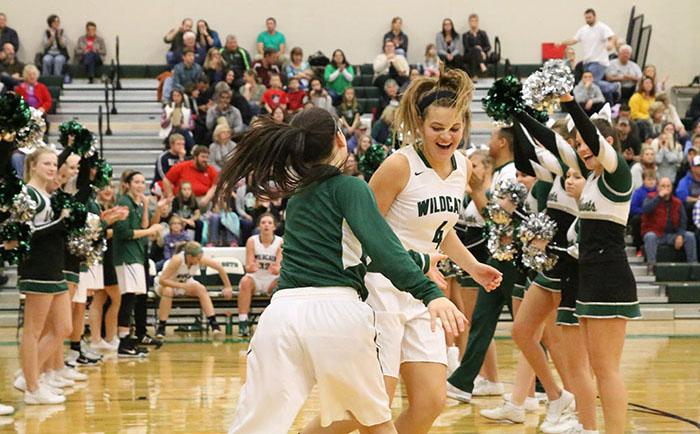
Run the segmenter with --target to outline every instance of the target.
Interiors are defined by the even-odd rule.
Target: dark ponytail
[[[217,197],[229,197],[231,192],[235,190],[237,182],[242,179],[252,178],[247,190],[258,196],[273,198],[292,194],[297,190],[310,184],[340,173],[338,168],[328,163],[333,153],[335,140],[338,129],[336,120],[328,111],[318,108],[311,108],[302,111],[294,117],[289,125],[275,123],[272,119],[262,118],[254,122],[251,128],[242,138],[224,165],[217,188]]]

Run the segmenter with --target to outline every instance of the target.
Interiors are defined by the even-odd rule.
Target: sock
[[[81,346],[80,341],[75,342],[71,341],[70,344],[70,349],[75,351],[80,352],[81,350]]]
[[[118,337],[121,339],[128,337],[129,333],[128,331],[119,331],[118,333]]]
[[[238,316],[239,322],[246,321],[248,320],[248,314],[240,314],[240,312]]]
[[[207,319],[212,329],[216,330],[220,330],[220,327],[216,319],[216,316],[214,315],[207,317]]]
[[[160,327],[165,327],[167,322],[167,320],[159,320],[159,323],[158,323]]]

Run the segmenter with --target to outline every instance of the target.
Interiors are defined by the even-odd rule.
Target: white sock
[[[247,321],[248,319],[248,314],[239,314],[238,317],[239,321]]]

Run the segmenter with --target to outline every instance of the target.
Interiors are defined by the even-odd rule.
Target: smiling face
[[[365,135],[360,138],[359,145],[358,145],[360,152],[364,153],[365,152],[370,148],[371,144],[371,139],[369,136]]]
[[[342,51],[340,50],[336,50],[333,54],[333,61],[334,61],[336,65],[340,65],[344,63],[344,55]]]
[[[114,198],[114,189],[112,185],[111,184],[107,186],[98,191],[97,195],[99,200],[104,203],[110,203]]]
[[[434,105],[427,108],[424,121],[421,127],[421,131],[423,140],[423,151],[430,159],[439,162],[445,162],[450,160],[462,139],[465,127],[463,114],[455,108],[449,107],[439,107]]]
[[[58,174],[59,172],[59,181],[61,185],[65,184],[69,180],[76,176],[77,176],[79,170],[80,156],[73,154],[71,154],[60,168]]]
[[[57,170],[57,155],[52,152],[46,152],[41,154],[30,168],[30,174],[32,180],[36,179],[40,183],[47,184],[51,182],[56,178]]]
[[[141,195],[145,192],[145,177],[141,174],[137,174],[131,177],[131,181],[127,184],[128,192],[133,195],[137,197]]]
[[[575,170],[570,168],[567,172],[566,176],[565,185],[565,191],[574,198],[578,201],[579,200],[586,182],[586,180],[581,173]]]

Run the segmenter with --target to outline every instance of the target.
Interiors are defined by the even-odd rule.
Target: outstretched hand
[[[464,331],[468,321],[462,312],[458,310],[456,306],[451,301],[445,297],[441,297],[431,301],[427,306],[431,319],[431,331],[436,332],[437,320],[439,318],[446,333],[452,334],[457,336]]]

